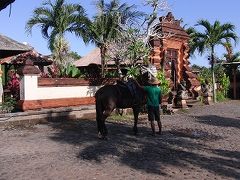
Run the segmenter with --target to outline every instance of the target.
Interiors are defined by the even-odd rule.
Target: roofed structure
[[[74,65],[77,67],[87,66],[91,64],[101,65],[101,59],[100,50],[99,48],[95,48],[95,49],[85,56],[74,62]]]
[[[90,52],[90,53],[85,56],[74,62],[74,65],[77,67],[84,67],[88,66],[92,64],[99,65],[100,67],[101,63],[101,57],[100,50],[99,48],[95,48],[95,49]],[[113,65],[116,63],[112,60],[108,61],[107,60],[107,65]],[[129,62],[124,62],[126,63],[122,63],[120,64],[125,64]]]
[[[231,79],[230,77],[230,81],[232,78],[231,87],[230,89],[234,90],[233,91],[233,99],[239,99],[240,97],[239,82],[240,84],[239,79],[237,76],[237,70],[240,65],[240,62],[226,62],[221,64],[223,65],[223,66],[231,68],[232,70],[233,75]]]
[[[33,48],[27,45],[25,45],[14,40],[6,36],[0,34],[0,58],[4,58],[10,56],[12,56],[29,51],[33,49]]]
[[[35,65],[47,66],[52,64],[53,62],[50,56],[45,56],[39,53],[34,50],[32,50],[30,51],[16,55],[17,56],[12,56],[4,58],[0,60],[0,64],[4,64],[4,63],[8,64],[12,64],[19,65],[24,64],[24,63],[26,59],[30,59],[33,63]]]

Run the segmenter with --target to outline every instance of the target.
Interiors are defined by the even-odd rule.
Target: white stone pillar
[[[24,74],[24,75],[20,77],[20,100],[29,100],[36,99],[36,95],[38,84],[38,76],[40,75],[36,74]]]
[[[36,92],[38,84],[38,77],[41,71],[36,67],[34,66],[32,61],[29,59],[28,58],[25,62],[24,66],[20,67],[17,71],[17,72],[20,76],[20,100],[17,105],[19,109],[23,110],[24,108],[24,102],[33,98],[36,97]]]

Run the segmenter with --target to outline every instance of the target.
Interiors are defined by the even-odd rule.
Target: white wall
[[[51,99],[70,98],[92,97],[93,97],[95,93],[100,87],[101,86],[82,86],[62,87],[38,87],[38,76],[36,75],[26,75],[21,78],[20,85],[20,100],[32,100]]]

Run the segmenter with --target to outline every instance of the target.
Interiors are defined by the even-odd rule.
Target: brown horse
[[[131,108],[133,109],[134,119],[134,125],[133,129],[135,134],[137,134],[138,130],[137,128],[138,118],[139,113],[142,105],[146,103],[146,98],[144,90],[135,82],[137,81],[131,80],[133,81],[129,82],[125,85],[122,83],[118,83],[114,85],[106,85],[102,87],[97,91],[95,95],[96,105],[96,117],[97,125],[99,136],[100,138],[104,138],[107,136],[108,132],[105,123],[106,118],[110,115],[115,108],[120,108],[122,109],[127,108]]]

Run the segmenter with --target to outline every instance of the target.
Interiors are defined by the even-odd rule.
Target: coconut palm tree
[[[109,3],[105,3],[105,1],[103,0],[99,0],[96,4],[97,10],[98,8],[98,12],[95,17],[94,15],[93,21],[89,29],[89,37],[88,42],[94,43],[96,46],[100,48],[101,56],[102,71],[102,75],[104,78],[105,68],[105,58],[108,47],[108,46],[120,33],[122,29],[122,25],[133,22],[133,21],[142,16],[143,16],[143,13],[134,10],[136,6],[130,6],[125,3],[121,4],[118,0],[113,0]]]
[[[209,51],[210,53],[210,59],[209,57],[211,67],[212,75],[212,80],[213,86],[215,83],[215,76],[214,72],[215,58],[215,50],[216,46],[221,45],[223,46],[223,44],[231,40],[235,42],[237,41],[237,36],[235,32],[234,33],[235,27],[235,26],[229,23],[222,24],[218,21],[216,21],[212,24],[207,20],[199,20],[196,25],[196,26],[200,26],[204,28],[204,32],[195,32],[193,36],[195,39],[193,46],[194,50],[196,50],[202,55],[205,51]],[[215,103],[216,101],[216,91],[214,87],[213,88],[213,97]]]
[[[57,38],[58,43],[60,42],[59,39],[63,40],[66,32],[74,33],[78,36],[80,36],[85,40],[87,23],[89,23],[89,19],[88,19],[84,9],[80,4],[69,4],[65,3],[65,0],[57,0],[53,2],[49,0],[42,4],[42,7],[39,7],[34,10],[33,15],[27,22],[26,27],[26,31],[31,34],[32,30],[34,26],[39,26],[41,29],[42,36],[48,40],[48,44],[51,51],[54,51],[54,44]],[[67,40],[65,40],[61,42],[64,42]]]

